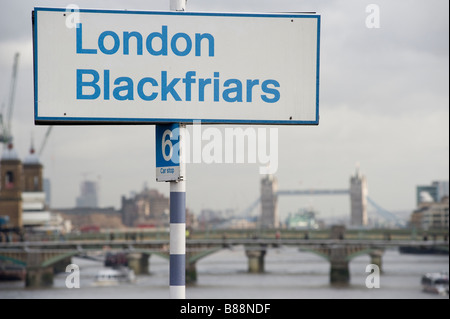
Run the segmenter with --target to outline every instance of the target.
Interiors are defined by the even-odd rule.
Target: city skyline
[[[412,211],[416,204],[416,186],[449,179],[448,48],[448,3],[440,1],[376,1],[380,11],[380,28],[367,28],[367,4],[356,1],[304,1],[300,4],[296,1],[214,1],[192,0],[187,3],[187,11],[248,12],[283,12],[314,11],[322,16],[319,126],[278,127],[278,169],[275,174],[280,189],[348,189],[350,177],[358,165],[367,179],[369,196],[388,211]],[[144,184],[168,196],[169,184],[155,182],[155,139],[153,126],[95,126],[54,126],[40,157],[44,168],[44,177],[51,181],[51,207],[74,207],[80,184],[87,175],[99,177],[99,206],[113,206],[119,209],[121,196],[140,191]],[[34,126],[31,26],[31,12],[34,6],[62,7],[58,1],[6,1],[1,4],[1,30],[9,30],[0,34],[0,102],[7,102],[14,54],[20,53],[12,125],[14,147],[22,159],[26,156],[32,139],[37,150],[41,147],[48,126]],[[260,184],[259,164],[222,164],[188,163],[187,168],[187,207],[198,214],[202,208],[245,210],[259,196]],[[286,197],[279,200],[280,213],[295,212],[306,205],[313,205],[327,217],[349,215],[350,202],[347,196],[335,197]],[[75,4],[81,8],[97,8],[151,10],[169,10],[169,1],[160,0],[145,5],[137,1],[79,1]],[[230,126],[219,126],[220,131]]]

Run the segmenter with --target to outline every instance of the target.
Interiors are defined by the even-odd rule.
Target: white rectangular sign
[[[320,14],[283,14],[129,11],[81,9],[77,13],[60,8],[34,8],[34,56],[35,124],[134,124],[189,123],[199,119],[204,124],[260,124],[317,125],[319,121],[319,66]]]

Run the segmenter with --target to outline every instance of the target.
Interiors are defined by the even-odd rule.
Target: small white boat
[[[133,270],[127,267],[120,267],[118,268],[113,268],[101,269],[97,274],[94,281],[94,285],[99,286],[105,286],[118,285],[122,283],[134,283],[136,280],[135,274]]]
[[[449,295],[449,278],[447,272],[434,272],[432,273],[427,273],[423,275],[421,280],[422,288],[424,292],[433,293],[443,295]]]

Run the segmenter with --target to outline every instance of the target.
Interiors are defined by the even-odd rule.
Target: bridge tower
[[[0,185],[0,214],[9,216],[9,226],[13,228],[20,228],[23,226],[22,219],[22,164],[14,148],[12,143],[9,143],[2,153],[0,161],[0,176],[1,180]]]
[[[261,181],[261,228],[279,228],[279,221],[277,201],[277,182],[276,178],[272,175],[266,175]]]
[[[362,175],[359,169],[359,166],[357,166],[355,174],[350,178],[350,193],[351,215],[351,225],[356,226],[367,226],[368,222],[367,211],[367,198],[368,190],[366,176]]]

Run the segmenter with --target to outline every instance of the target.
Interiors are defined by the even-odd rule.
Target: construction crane
[[[42,153],[47,141],[53,126],[49,126],[44,137],[44,139],[41,145],[38,153],[39,155],[39,157]]]
[[[8,101],[6,108],[3,102],[2,107],[0,114],[0,142],[6,145],[12,142],[11,123],[14,101],[17,72],[18,65],[19,53],[15,53],[12,74],[10,87]]]

